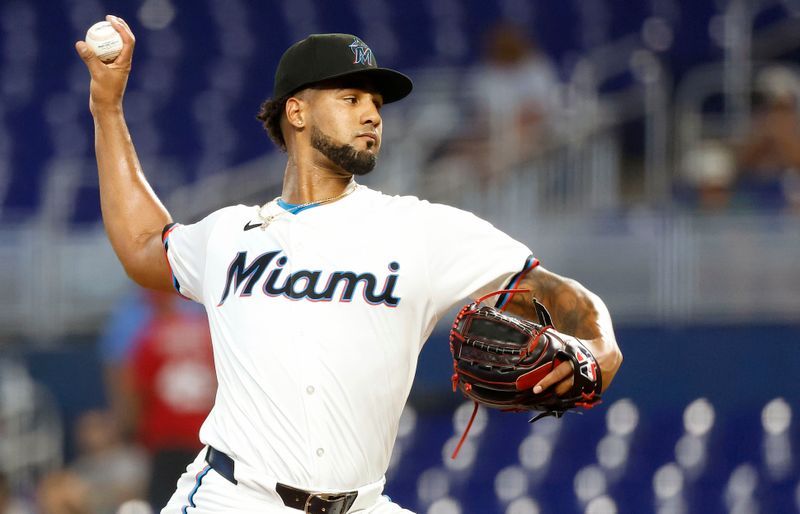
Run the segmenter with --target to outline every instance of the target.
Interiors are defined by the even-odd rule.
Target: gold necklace
[[[258,217],[262,220],[261,229],[263,231],[277,218],[282,215],[288,213],[294,213],[298,212],[304,208],[312,206],[317,206],[333,202],[342,198],[352,193],[357,187],[356,181],[351,181],[343,192],[335,196],[294,206],[289,209],[282,209],[271,215],[265,215],[263,211],[270,205],[274,204],[280,200],[282,196],[279,196],[259,207],[258,212]]]

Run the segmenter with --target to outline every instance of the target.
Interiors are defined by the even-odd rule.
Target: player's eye
[[[357,103],[357,98],[354,96],[348,96],[343,99],[346,101],[346,102],[354,105]]]

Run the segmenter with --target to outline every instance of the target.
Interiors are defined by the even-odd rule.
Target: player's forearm
[[[102,216],[110,242],[128,275],[142,285],[149,287],[163,288],[163,276],[168,275],[165,259],[154,259],[153,255],[162,250],[152,248],[159,243],[160,232],[171,220],[170,215],[150,187],[141,169],[123,114],[121,107],[111,106],[100,107],[94,106],[92,110],[95,122],[95,149],[98,168]]]
[[[587,345],[595,356],[600,366],[603,379],[603,390],[609,385],[622,363],[622,355],[617,343],[608,309],[600,298],[576,281],[563,278],[563,282],[555,287],[548,302],[553,308],[551,312],[556,329],[563,332],[587,341]]]
[[[520,288],[531,291],[523,295],[515,295],[509,308],[510,311],[535,320],[531,298],[536,298],[544,304],[552,317],[554,327],[560,332],[585,340],[600,364],[603,375],[604,388],[608,385],[622,363],[622,355],[616,340],[610,314],[604,302],[597,296],[577,281],[560,276],[540,268],[536,268],[529,273],[528,277],[520,284]]]
[[[610,315],[605,305],[599,297],[591,292],[575,280],[564,278],[555,281],[549,289],[541,290],[542,300],[548,308],[553,319],[554,324],[557,330],[583,339],[593,339],[613,334]]]

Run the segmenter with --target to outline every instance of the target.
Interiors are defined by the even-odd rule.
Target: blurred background
[[[172,491],[177,476],[200,447],[195,434],[213,399],[215,385],[204,313],[191,303],[134,289],[117,262],[102,231],[88,102],[88,75],[72,45],[108,12],[127,19],[138,39],[125,113],[146,175],[176,219],[187,223],[230,203],[260,204],[278,195],[284,163],[255,118],[260,103],[271,94],[273,71],[284,48],[312,32],[351,32],[365,38],[381,65],[397,67],[416,81],[412,97],[384,109],[384,148],[377,171],[362,181],[387,193],[415,195],[473,211],[529,245],[547,268],[582,281],[609,304],[626,361],[601,406],[584,414],[528,425],[526,416],[482,410],[457,461],[448,458],[472,408],[450,390],[451,365],[444,323],[425,346],[389,473],[388,494],[405,507],[427,514],[791,513],[800,511],[800,432],[795,414],[800,406],[800,5],[797,0],[404,0],[194,0],[1,0],[0,5],[0,495],[0,514],[144,513]]]

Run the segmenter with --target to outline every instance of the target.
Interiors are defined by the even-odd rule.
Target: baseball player
[[[410,197],[388,196],[358,184],[354,178],[374,169],[381,145],[381,105],[404,98],[413,89],[409,77],[377,65],[374,53],[359,37],[342,34],[313,35],[288,48],[277,67],[272,98],[265,103],[260,114],[268,133],[288,156],[281,196],[258,206],[237,205],[218,210],[194,225],[176,225],[146,182],[124,121],[122,102],[135,40],[123,19],[107,17],[125,41],[121,55],[111,64],[102,64],[82,41],[75,44],[91,75],[90,108],[94,117],[103,220],[112,245],[129,276],[145,287],[177,290],[181,295],[203,304],[208,313],[219,385],[215,403],[199,434],[205,447],[178,482],[177,490],[162,513],[290,513],[299,511],[320,514],[408,512],[381,494],[400,416],[410,390],[420,349],[441,316],[459,301],[507,286],[530,288],[530,293],[500,299],[522,313],[533,293],[551,309],[557,325],[583,339],[597,357],[607,386],[622,361],[607,310],[601,300],[578,284],[541,269],[528,248],[468,212]],[[546,376],[535,388],[565,387],[572,371],[567,362]]]

